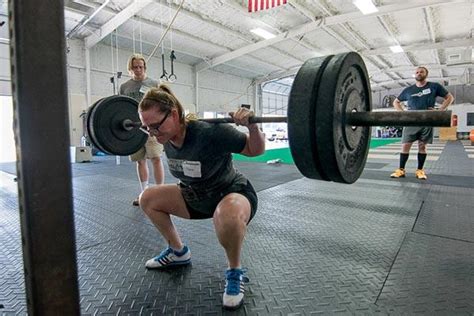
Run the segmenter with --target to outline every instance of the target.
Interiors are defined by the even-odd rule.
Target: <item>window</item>
[[[467,113],[467,126],[474,126],[474,113]]]

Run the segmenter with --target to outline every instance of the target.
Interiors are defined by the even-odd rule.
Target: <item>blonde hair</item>
[[[130,74],[133,74],[133,61],[136,60],[142,60],[144,64],[144,70],[146,70],[146,61],[143,55],[139,54],[134,54],[130,56],[128,61],[127,68]]]
[[[187,120],[184,115],[184,109],[182,105],[170,88],[165,84],[160,84],[158,87],[149,89],[145,94],[143,98],[139,104],[139,111],[141,112],[146,111],[153,108],[158,108],[160,112],[164,112],[169,111],[176,109],[180,119],[180,124],[186,124]]]

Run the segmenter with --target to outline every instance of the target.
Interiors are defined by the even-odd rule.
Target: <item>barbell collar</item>
[[[346,114],[346,125],[355,126],[424,126],[451,127],[451,111],[421,110],[411,110],[409,111],[392,111],[370,112],[354,112]]]

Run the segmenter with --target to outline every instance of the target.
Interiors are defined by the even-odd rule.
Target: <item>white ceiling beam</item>
[[[264,82],[287,77],[294,76],[298,71],[301,67],[302,66],[296,66],[298,67],[293,67],[289,69],[281,71],[277,71],[269,74],[265,76],[259,78],[256,82],[256,84],[260,84]]]
[[[163,44],[164,49],[173,50],[179,53],[192,57],[201,59],[205,59],[205,56],[198,55],[194,52],[186,51],[188,50],[183,50],[179,48],[168,46],[164,43]],[[226,66],[244,71],[251,73],[253,73],[256,75],[261,75],[261,73],[249,68],[245,68],[240,66],[235,65],[231,63],[227,63]],[[142,39],[141,42],[146,45],[151,47],[150,52],[156,44]],[[133,38],[126,36],[122,34],[118,34],[116,35],[119,39],[123,39],[133,41]],[[153,57],[160,58],[160,56],[159,56],[155,56]]]
[[[117,14],[110,20],[106,23],[98,30],[93,33],[85,38],[85,43],[87,48],[90,48],[94,46],[98,43],[104,38],[111,33],[121,25],[151,3],[154,0],[142,0],[138,1],[134,1],[127,7],[121,11]]]
[[[295,2],[288,2],[288,4],[292,6],[302,14],[308,18],[309,20],[314,21],[316,20],[316,17],[308,10],[301,5]],[[292,38],[291,40],[297,43],[313,52],[317,52],[317,48],[310,44],[306,42],[302,39],[298,39]]]
[[[470,68],[474,69],[474,63],[465,63],[461,64],[429,64],[423,65],[430,70],[449,69],[460,69],[458,68],[466,69],[470,69]],[[415,71],[415,66],[402,66],[398,67],[394,67],[390,68],[382,69],[379,71],[371,72],[371,76],[376,74],[390,72],[398,72]]]
[[[325,26],[321,28],[327,33],[345,46],[351,51],[355,51],[359,50],[351,43],[343,38],[329,27]],[[338,25],[346,32],[347,36],[348,35],[357,42],[365,49],[369,49],[369,45],[355,32],[347,27],[344,22]],[[290,2],[290,5],[312,21],[317,20],[313,13],[301,5],[296,3]],[[321,11],[327,16],[334,16],[330,10],[324,5],[319,2],[321,1],[315,1],[314,3],[318,8]],[[379,65],[380,61],[375,61],[368,57],[366,61],[371,63],[375,68],[379,69],[384,68]],[[382,58],[378,57],[385,66],[389,64]]]
[[[424,8],[424,13],[428,30],[428,32],[433,43],[436,43],[437,39],[436,29],[435,28],[435,24],[433,21],[433,16],[432,9],[430,8]],[[433,54],[436,60],[436,63],[440,64],[441,63],[438,50],[434,50]]]
[[[383,16],[379,16],[378,18],[377,16],[378,21],[380,22],[382,26],[388,34],[393,40],[395,45],[391,45],[394,46],[401,46],[399,41],[398,41],[397,37],[391,27],[386,20],[387,19]],[[414,64],[413,62],[406,53],[407,52],[403,52],[403,55],[409,64],[413,65]]]
[[[182,9],[179,15],[185,16],[192,19],[197,20],[202,23],[204,23],[222,31],[247,43],[253,43],[253,41],[250,37],[243,34],[237,31],[235,31],[219,23],[202,17],[201,15]],[[278,53],[283,55],[291,59],[294,59],[302,62],[303,60],[291,55],[285,51],[275,48]],[[174,10],[178,10],[178,6],[169,4],[166,7]],[[166,5],[159,3],[155,3],[164,7]],[[225,47],[226,49],[230,51],[229,47]],[[201,40],[204,42],[207,44],[207,41]],[[281,68],[280,66],[277,67]]]
[[[368,15],[363,15],[360,11],[356,11],[349,13],[322,18],[296,27],[286,32],[278,34],[275,38],[261,41],[238,49],[214,58],[208,62],[203,62],[197,65],[195,70],[199,71],[221,64],[244,55],[249,54],[255,51],[275,44],[282,41],[308,33],[325,26],[336,25],[358,19],[366,18],[371,16],[375,17],[401,11],[415,9],[421,9],[426,7],[466,2],[468,0],[425,0],[412,3],[407,3],[382,6],[378,7],[379,11]]]
[[[474,38],[469,38],[467,39],[460,39],[443,41],[435,43],[423,43],[412,45],[408,45],[402,46],[405,52],[410,51],[418,51],[436,49],[441,49],[457,47],[468,47],[474,45]],[[365,56],[378,55],[389,54],[393,54],[389,47],[382,47],[380,48],[362,51],[358,52]]]
[[[73,27],[71,31],[67,33],[66,38],[70,38],[79,30],[87,25],[87,23],[91,21],[103,8],[107,6],[110,1],[111,0],[106,0],[101,6],[94,11],[91,15],[87,16],[83,16],[83,17],[80,22]]]
[[[402,79],[398,80],[384,81],[378,82],[374,84],[371,84],[371,88],[383,86],[392,86],[395,84],[414,83],[414,79],[412,78],[408,78],[410,79]],[[459,76],[448,76],[446,77],[431,77],[430,76],[429,81],[444,81],[452,79],[459,79]]]
[[[228,47],[218,45],[218,44],[197,37],[188,33],[186,33],[174,28],[169,29],[175,34],[179,34],[179,35],[196,41],[201,42],[209,46],[213,46],[217,49],[221,49],[231,51]],[[132,17],[128,20],[134,21],[136,23],[140,22],[145,24],[151,27],[166,27],[169,25],[165,24],[161,25],[155,22],[143,18],[139,19]],[[248,56],[248,57],[261,63],[274,68],[285,69],[285,68],[262,59],[254,56]],[[103,11],[112,14],[118,14],[113,10],[106,7]],[[82,0],[76,0],[85,5],[87,4],[93,7],[97,6],[96,4],[85,2]],[[202,63],[207,63],[208,58],[200,56],[200,58],[204,60]],[[139,0],[142,1],[147,1],[154,2],[149,0]],[[185,10],[180,13],[184,14]],[[231,67],[236,68],[236,66],[234,65]],[[229,30],[229,32],[234,33],[234,32]],[[205,19],[201,21],[206,22]]]
[[[274,72],[264,77],[258,79],[256,82],[258,84],[275,79],[288,77],[296,75],[301,66],[297,66],[287,70],[279,71]],[[450,65],[446,64],[432,64],[424,65],[429,69],[450,69],[463,68],[474,69],[474,63],[464,63],[462,64],[454,64]],[[375,74],[395,72],[408,71],[413,71],[415,66],[403,66],[400,67],[383,68],[369,74],[371,76]]]

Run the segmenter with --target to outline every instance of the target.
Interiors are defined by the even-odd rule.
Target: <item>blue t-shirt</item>
[[[410,110],[426,110],[435,106],[436,97],[444,97],[449,93],[443,86],[438,83],[434,82],[427,82],[423,87],[419,87],[415,85],[405,88],[398,97],[398,100],[403,101],[407,101],[407,108]]]

